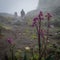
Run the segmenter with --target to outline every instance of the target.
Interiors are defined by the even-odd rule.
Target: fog
[[[41,9],[43,10],[44,8],[45,10],[48,9],[55,8],[60,6],[60,0],[39,0],[38,7],[36,8]]]

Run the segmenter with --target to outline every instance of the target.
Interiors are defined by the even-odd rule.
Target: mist
[[[60,6],[60,0],[39,0],[38,7],[37,8],[41,10],[42,8],[42,10],[46,10],[49,9],[47,10],[51,9],[56,8]]]

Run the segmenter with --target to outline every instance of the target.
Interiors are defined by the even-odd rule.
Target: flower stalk
[[[51,17],[50,13],[46,13],[48,14],[44,17],[47,17],[47,36],[45,44],[45,58],[46,60],[47,50],[47,45],[49,38],[49,32],[50,24],[50,20],[52,16]]]
[[[41,54],[41,20],[45,19],[43,17],[43,12],[41,10],[39,14],[37,18],[36,16],[33,21],[33,26],[35,26],[37,31],[38,39],[39,52],[39,60],[41,60],[41,56],[40,58]]]

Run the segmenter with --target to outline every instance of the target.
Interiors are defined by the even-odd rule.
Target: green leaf
[[[27,60],[27,56],[25,51],[23,60]]]
[[[55,60],[55,56],[54,55],[50,55],[45,59],[48,60]]]

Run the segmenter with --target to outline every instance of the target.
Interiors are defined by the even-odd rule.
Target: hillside
[[[51,19],[54,20],[56,18],[57,20],[59,16],[60,17],[60,0],[54,0],[56,1],[52,0],[47,0],[49,1],[45,0],[47,1],[43,0],[39,0],[38,7],[34,10],[31,11],[26,14],[23,20],[22,19],[20,16],[15,17],[14,15],[7,13],[0,13],[0,26],[1,24],[4,29],[2,31],[3,36],[4,37],[0,38],[0,45],[1,43],[0,48],[0,54],[1,52],[0,56],[2,56],[6,49],[10,47],[9,46],[7,40],[7,39],[11,37],[11,39],[12,37],[16,45],[17,49],[21,48],[22,49],[28,45],[28,46],[33,47],[36,45],[37,45],[38,42],[37,41],[36,29],[31,26],[32,25],[32,21],[34,17],[38,15],[41,10],[45,13],[49,12],[52,13],[55,18]],[[57,41],[57,39],[53,39],[51,38],[55,37],[55,31],[56,33],[59,29],[60,31],[60,27],[55,27],[51,29],[50,28],[50,32],[51,32],[53,36],[54,37],[50,38],[51,40],[49,41],[53,43],[51,44],[58,42],[60,42],[60,37]],[[47,28],[45,27],[47,26],[43,25],[45,29]],[[59,17],[59,21],[58,21],[59,23],[60,19]]]

